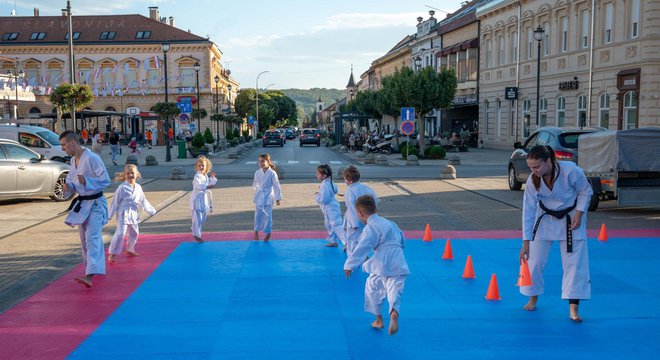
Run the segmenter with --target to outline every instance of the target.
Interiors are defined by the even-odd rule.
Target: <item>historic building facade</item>
[[[191,101],[193,108],[202,107],[209,114],[197,127],[197,120],[184,116],[179,117],[174,121],[176,132],[210,128],[215,135],[215,123],[210,120],[210,115],[226,107],[231,99],[235,99],[239,86],[230,76],[230,72],[222,66],[222,51],[210,40],[175,27],[173,18],[161,18],[157,7],[150,7],[149,18],[139,15],[73,16],[73,50],[75,82],[89,85],[96,97],[88,109],[100,113],[107,111],[113,115],[124,114],[140,117],[140,121],[127,121],[125,116],[104,116],[72,123],[70,119],[62,121],[63,128],[70,129],[115,127],[127,134],[139,133],[148,127],[162,135],[163,123],[151,109],[156,103],[165,101],[165,88],[167,83],[169,102]],[[68,51],[68,22],[66,16],[40,16],[36,10],[33,17],[0,17],[0,72],[16,69],[16,62],[25,75],[19,82],[23,88],[29,87],[35,95],[35,103],[19,104],[19,118],[46,116],[56,111],[49,100],[49,93],[60,84],[72,81]]]
[[[599,126],[611,129],[624,129],[660,125],[660,119],[655,112],[660,105],[660,20],[660,0],[584,0],[564,1],[496,0],[478,9],[477,16],[481,23],[480,77],[479,82],[480,101],[479,124],[483,147],[509,149],[515,141],[523,141],[537,128],[543,126]],[[517,88],[517,100],[514,91],[505,92],[505,88]],[[539,42],[535,37],[535,30],[540,27],[538,34]]]

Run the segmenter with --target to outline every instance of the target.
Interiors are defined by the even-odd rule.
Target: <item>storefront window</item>
[[[623,111],[624,121],[624,129],[630,129],[637,128],[638,114],[636,93],[637,92],[631,91],[624,94],[624,107]]]

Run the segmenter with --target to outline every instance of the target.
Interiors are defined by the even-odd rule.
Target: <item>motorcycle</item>
[[[376,136],[376,138],[372,138],[363,145],[363,152],[367,153],[381,153],[387,155],[392,154],[392,147],[391,140],[393,137],[393,135],[385,135],[384,140],[380,141]],[[373,142],[377,142],[374,146]]]

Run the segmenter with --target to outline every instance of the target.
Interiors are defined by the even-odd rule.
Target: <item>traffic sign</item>
[[[401,126],[401,132],[405,135],[409,135],[413,134],[415,130],[415,126],[413,122],[411,121],[404,121]]]
[[[191,113],[192,111],[192,103],[190,102],[178,102],[177,105],[179,108],[181,113]]]
[[[415,109],[412,107],[405,107],[401,108],[401,120],[404,121],[413,121],[415,118]]]
[[[518,87],[505,87],[505,99],[508,100],[517,100],[518,98]]]
[[[189,116],[187,114],[183,113],[179,115],[179,122],[182,124],[187,124],[188,120],[189,120]]]
[[[248,124],[254,124],[254,116],[250,115],[248,119]]]

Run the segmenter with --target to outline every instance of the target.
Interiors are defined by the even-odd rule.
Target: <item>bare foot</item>
[[[381,316],[380,315],[376,317],[376,319],[372,322],[371,326],[376,329],[380,329],[384,328],[384,323]]]
[[[258,242],[259,238],[259,233],[256,231],[255,230],[254,236],[254,240],[257,240]]]
[[[87,275],[83,277],[78,277],[74,280],[81,284],[88,288],[91,288],[92,286],[92,280],[90,275]]]
[[[533,311],[535,310],[538,298],[538,296],[530,296],[529,300],[527,304],[523,306],[523,309],[529,311]]]
[[[265,242],[268,242],[270,238],[271,234],[269,233],[267,234],[266,235],[264,239]]]
[[[131,257],[139,256],[139,253],[135,252],[127,251],[127,255]]]
[[[203,239],[199,238],[201,237],[194,236],[195,241],[197,241],[199,243],[203,243]]]
[[[115,261],[115,255],[113,254],[109,254],[108,259],[109,262],[114,263]]]
[[[580,323],[584,320],[579,316],[578,311],[578,304],[569,304],[569,309],[570,315],[569,315],[571,320],[576,323]]]
[[[346,253],[347,251],[347,245],[344,245],[343,248],[343,252]]]
[[[338,247],[338,243],[328,243],[323,246],[327,247]]]
[[[389,325],[388,334],[391,335],[395,334],[398,330],[398,319],[399,315],[397,311],[396,310],[392,310],[390,314],[390,323]]]

